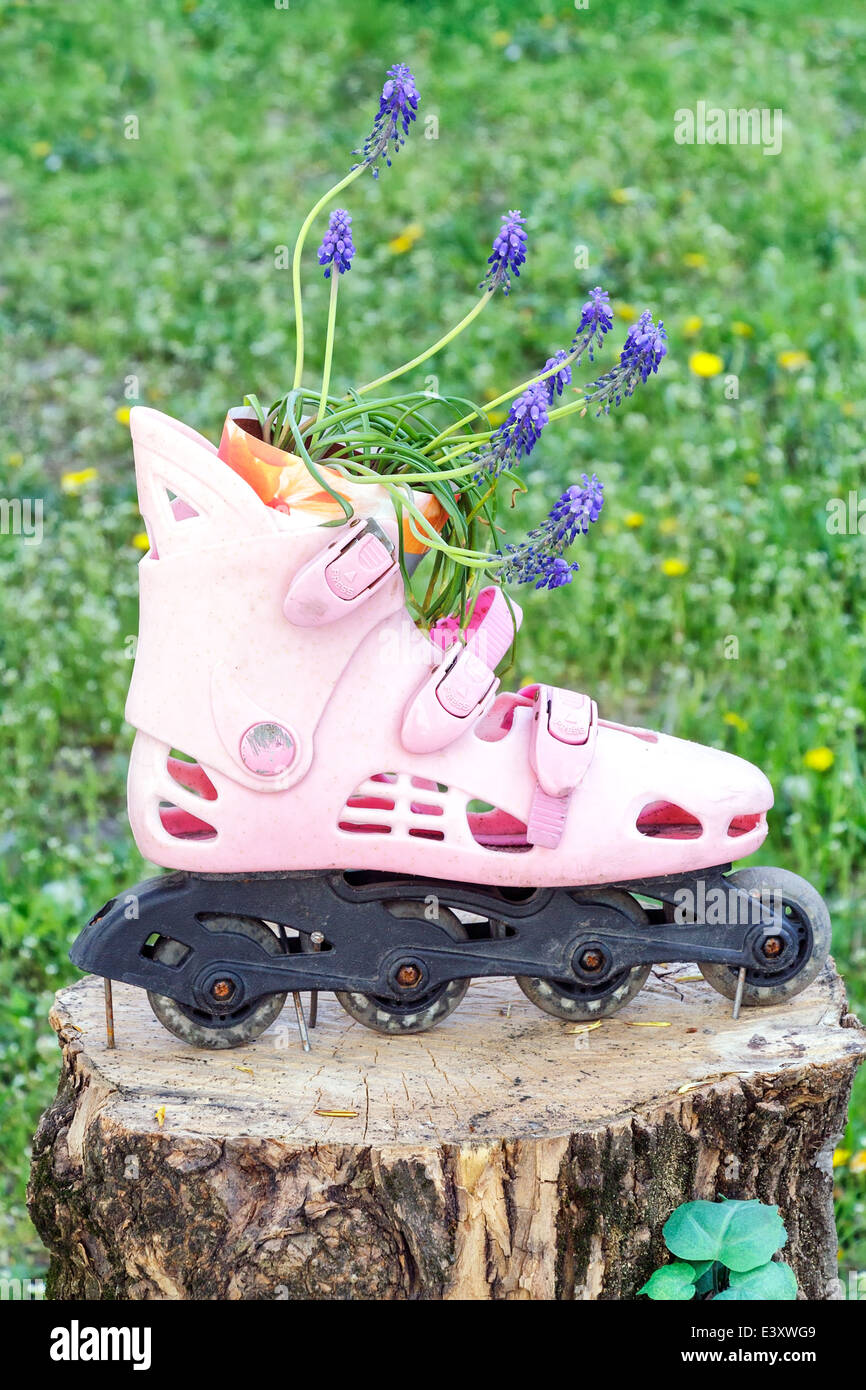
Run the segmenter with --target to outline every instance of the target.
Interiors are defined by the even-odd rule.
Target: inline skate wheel
[[[764,972],[757,968],[747,970],[742,1001],[743,1006],[768,1006],[785,1002],[805,989],[818,975],[830,951],[831,923],[827,906],[812,885],[794,873],[778,868],[746,867],[727,876],[728,881],[759,896],[768,893],[779,896],[786,921],[797,933],[797,953],[788,966],[779,972]],[[699,962],[699,969],[708,983],[726,998],[733,1000],[736,996],[738,967]]]
[[[569,1021],[592,1021],[610,1016],[622,1007],[639,992],[649,976],[651,965],[643,964],[623,970],[596,985],[576,980],[567,983],[548,979],[518,976],[515,980],[527,998],[541,1010],[557,1018]],[[575,903],[581,906],[600,906],[614,909],[639,926],[647,926],[646,914],[632,896],[620,890],[598,890],[586,895],[574,896]]]
[[[278,1017],[285,1003],[286,993],[272,994],[241,1005],[237,1010],[212,1014],[156,993],[148,992],[148,1000],[157,1019],[172,1034],[184,1042],[200,1048],[213,1049],[230,1049],[248,1044],[263,1033]],[[208,929],[217,933],[231,932],[247,936],[273,955],[283,954],[281,939],[262,922],[252,919],[244,919],[227,916],[210,918],[206,923]],[[177,964],[187,949],[179,942],[161,937],[153,947],[153,959],[168,964]]]
[[[375,1031],[386,1035],[414,1034],[428,1031],[456,1009],[466,994],[470,981],[466,979],[457,979],[440,984],[419,996],[410,995],[403,1001],[390,997],[368,995],[356,992],[337,992],[336,997],[345,1010],[354,1020]],[[426,905],[419,901],[401,900],[383,904],[396,919],[428,921]],[[468,935],[460,920],[447,908],[439,906],[437,925],[444,928],[453,940],[467,940]],[[407,985],[411,989],[412,965],[408,958],[405,970]],[[395,945],[399,939],[395,933]]]

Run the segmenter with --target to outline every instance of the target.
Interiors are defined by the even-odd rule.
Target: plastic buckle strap
[[[513,614],[501,591],[495,586],[489,586],[479,594],[470,624],[462,642],[457,640],[447,648],[445,656],[409,702],[404,717],[401,737],[405,748],[413,752],[437,751],[453,742],[470,723],[474,723],[488,711],[500,684],[493,670],[512,644],[522,617],[520,608],[513,604]],[[447,633],[456,630],[448,624]]]
[[[486,713],[495,698],[499,683],[492,670],[474,654],[469,647],[458,644],[449,651],[444,663],[436,667],[408,704],[404,717],[401,733],[403,745],[410,752],[433,752],[447,746]]]
[[[290,585],[283,604],[284,615],[295,625],[312,626],[333,622],[372,597],[397,570],[396,544],[385,528],[373,519],[357,517],[341,528],[336,538],[297,572]]]
[[[593,758],[597,736],[598,718],[596,703],[585,695],[539,684],[535,689],[534,729],[530,746],[530,762],[537,781],[528,819],[527,838],[531,844],[557,849],[562,837],[572,796],[585,775]]]

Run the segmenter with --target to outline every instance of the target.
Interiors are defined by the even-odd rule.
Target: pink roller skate
[[[141,854],[173,871],[134,887],[138,916],[128,921],[123,893],[86,926],[70,954],[80,968],[145,988],[157,1017],[177,1036],[203,1047],[233,1047],[255,1038],[278,1016],[288,992],[331,990],[355,1020],[386,1034],[425,1031],[457,1007],[474,976],[512,976],[537,1007],[560,1019],[589,1020],[610,1015],[638,992],[655,961],[694,959],[710,984],[738,1004],[772,1004],[796,994],[815,978],[829,952],[830,926],[826,905],[808,883],[781,869],[729,871],[731,863],[758,850],[766,835],[772,789],[760,770],[733,755],[601,718],[592,697],[541,684],[501,693],[495,670],[512,643],[521,613],[495,586],[483,591],[465,631],[450,622],[422,634],[407,612],[393,507],[382,488],[365,488],[365,511],[336,529],[267,506],[202,436],[154,410],[138,408],[131,414],[140,501],[151,543],[140,567],[142,625],[126,716],[137,730],[129,773],[129,816]]]

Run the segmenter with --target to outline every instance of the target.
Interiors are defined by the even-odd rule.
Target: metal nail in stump
[[[309,1026],[312,1029],[316,1027],[317,1021],[318,995],[319,990],[312,990],[310,993]],[[324,942],[325,938],[323,933],[319,931],[315,931],[310,934],[310,939],[313,946],[314,952],[319,952]]]

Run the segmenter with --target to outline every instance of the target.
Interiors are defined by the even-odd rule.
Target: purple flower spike
[[[578,366],[584,351],[588,351],[590,361],[594,360],[594,350],[601,347],[605,334],[611,329],[613,322],[613,311],[610,305],[608,292],[597,286],[590,291],[590,297],[582,306],[580,322],[571,346],[571,351],[579,350],[575,361]]]
[[[473,457],[479,468],[475,475],[476,481],[498,477],[504,469],[516,465],[522,457],[528,456],[532,451],[549,419],[548,412],[549,399],[548,382],[544,381],[533,384],[515,400],[505,421],[494,433],[484,453]]]
[[[493,243],[492,253],[488,259],[489,268],[480,286],[493,293],[501,286],[506,296],[510,289],[510,273],[519,279],[520,267],[526,260],[526,234],[522,227],[526,220],[518,210],[512,210],[502,217],[502,225]]]
[[[656,373],[667,351],[667,337],[662,320],[656,325],[649,311],[645,311],[630,328],[617,366],[586,387],[586,403],[597,406],[597,414],[608,414],[612,405],[619,405],[624,397],[631,396],[638,382],[646,382],[651,373]]]
[[[649,311],[645,311],[636,323],[630,327],[621,357],[621,364],[627,371],[635,376],[639,374],[642,382],[646,382],[651,372],[656,373],[661,362],[667,351],[667,337],[662,321],[656,326]]]
[[[556,396],[561,396],[565,388],[572,380],[572,371],[570,365],[566,365],[553,374],[545,378],[544,384],[547,388],[549,402],[552,403]],[[560,350],[545,362],[544,372],[548,372],[555,366],[565,361],[569,354],[564,350]]]
[[[388,71],[379,102],[379,107],[372,130],[361,149],[353,152],[361,156],[362,164],[370,167],[374,178],[379,178],[379,160],[384,157],[387,168],[391,166],[391,153],[396,154],[403,145],[411,123],[416,120],[419,96],[411,70],[404,64],[394,64]],[[391,143],[394,149],[389,152]]]
[[[541,436],[541,432],[548,422],[548,394],[545,382],[532,385],[516,399],[510,410],[508,419],[499,429],[508,434],[510,443],[519,458],[530,454]]]
[[[328,228],[318,252],[318,260],[320,265],[324,266],[324,277],[329,280],[334,264],[341,275],[351,268],[351,261],[356,249],[353,244],[351,230],[352,218],[344,209],[336,209],[331,213]]]
[[[579,570],[579,564],[564,559],[564,554],[579,534],[586,534],[590,524],[597,520],[603,507],[603,486],[594,473],[591,478],[584,473],[580,484],[571,486],[559,498],[543,523],[529,533],[525,541],[518,546],[507,546],[508,555],[499,575],[507,582],[533,583],[536,589],[554,589],[571,582],[573,574]]]

